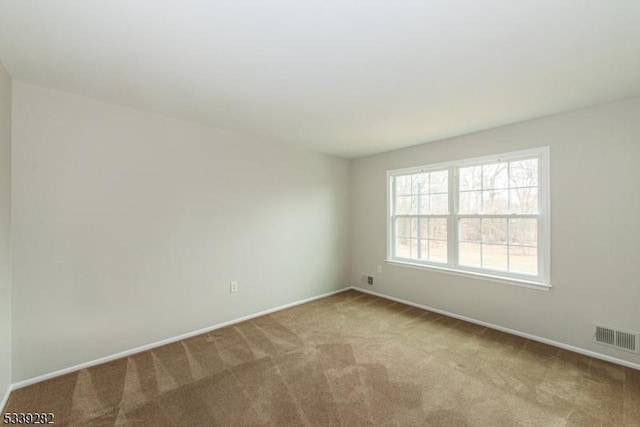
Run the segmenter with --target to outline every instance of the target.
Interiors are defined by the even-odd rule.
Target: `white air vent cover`
[[[637,353],[640,353],[640,336],[638,333],[634,333],[604,326],[596,325],[595,340],[598,343],[614,347],[620,349]]]

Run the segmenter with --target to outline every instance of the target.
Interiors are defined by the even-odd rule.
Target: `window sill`
[[[543,291],[547,291],[551,289],[551,285],[535,281],[531,281],[512,278],[508,278],[487,274],[454,269],[450,268],[427,265],[386,259],[385,261],[387,264],[401,267],[432,271],[464,277],[478,279],[505,284],[522,287]]]

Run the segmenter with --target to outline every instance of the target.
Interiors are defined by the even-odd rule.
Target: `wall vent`
[[[596,325],[595,338],[595,342],[627,351],[636,353],[640,353],[640,334],[616,329],[604,326]]]

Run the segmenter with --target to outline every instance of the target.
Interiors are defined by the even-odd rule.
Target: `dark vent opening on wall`
[[[640,353],[640,335],[637,333],[633,333],[603,326],[596,326],[595,337],[595,341],[598,343],[614,347],[620,349],[637,353]]]

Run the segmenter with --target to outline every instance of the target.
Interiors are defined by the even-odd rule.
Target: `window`
[[[444,269],[460,273],[473,274],[528,285],[549,286],[549,246],[550,242],[549,203],[549,151],[547,147],[536,149],[400,170],[388,171],[389,218],[388,235],[388,261],[399,264]]]

